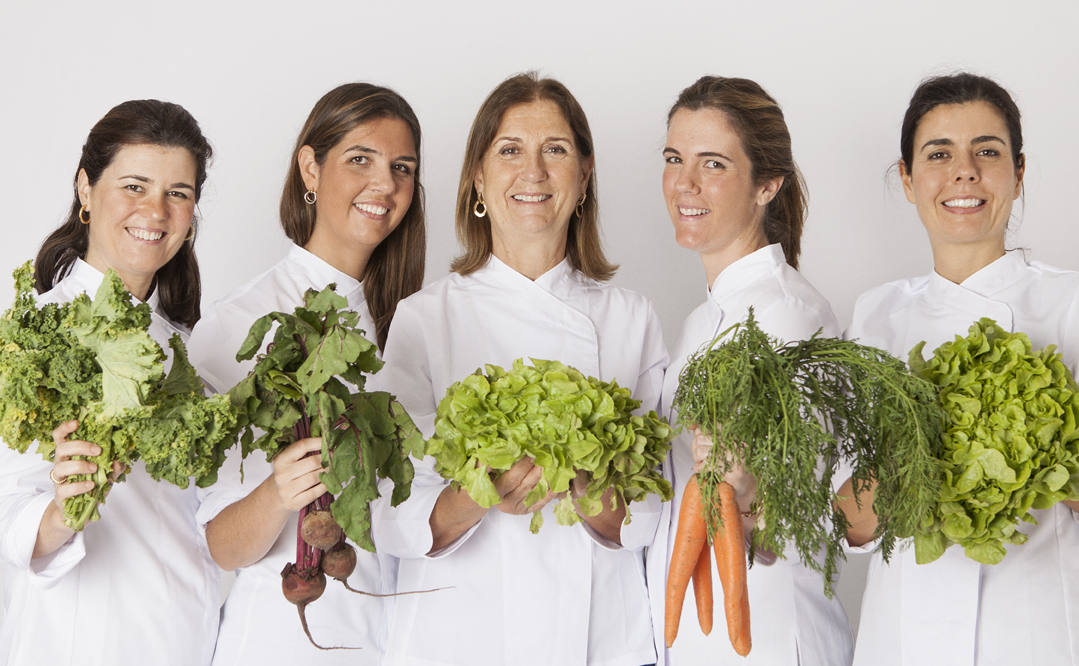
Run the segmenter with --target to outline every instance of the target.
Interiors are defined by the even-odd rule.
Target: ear
[[[306,188],[317,192],[321,169],[316,159],[314,149],[304,144],[297,153],[297,162],[301,177]]]
[[[594,159],[590,157],[582,163],[581,171],[581,175],[579,184],[581,193],[586,193],[589,181],[594,165]]]
[[[907,200],[912,204],[916,204],[912,182],[912,177],[905,162],[901,158],[898,162],[898,166],[901,180]]]
[[[483,169],[477,168],[473,180],[473,185],[478,195],[482,196],[484,184],[484,180],[482,170]]]
[[[756,202],[758,206],[763,207],[768,205],[774,198],[784,183],[784,177],[780,176],[765,181],[760,187],[758,193]]]
[[[80,168],[76,178],[76,187],[81,205],[88,206],[90,201],[91,186],[87,175],[84,169]]]
[[[1019,165],[1016,171],[1016,181],[1013,200],[1019,197],[1022,192],[1022,185],[1025,172],[1026,163],[1025,154],[1021,153],[1018,158]]]

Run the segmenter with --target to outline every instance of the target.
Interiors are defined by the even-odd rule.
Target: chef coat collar
[[[778,242],[759,249],[731,263],[714,280],[706,297],[715,303],[721,304],[735,294],[753,284],[761,278],[774,272],[776,268],[786,263],[785,256],[782,247]]]
[[[930,277],[930,288],[932,292],[945,294],[959,287],[969,292],[985,297],[990,297],[1013,284],[1020,279],[1027,264],[1022,250],[1009,250],[1002,256],[976,272],[957,285],[951,281],[946,279],[934,270]]]
[[[104,278],[104,274],[83,260],[77,258],[64,279],[72,281],[75,293],[84,292],[92,299],[96,294]],[[160,308],[159,296],[155,287],[145,302],[149,305],[152,311],[160,316],[165,317]],[[133,300],[138,301],[132,296]]]
[[[575,271],[569,261],[568,257],[564,257],[562,261],[534,280],[530,279],[499,259],[492,253],[483,271],[495,276],[514,281],[510,283],[524,287],[535,285],[540,287],[549,292],[555,291],[557,285],[571,277]]]
[[[321,258],[302,247],[293,243],[287,256],[290,261],[300,266],[303,271],[308,275],[310,284],[323,288],[333,282],[336,286],[335,292],[352,302],[355,291],[362,289],[362,282],[336,268]]]

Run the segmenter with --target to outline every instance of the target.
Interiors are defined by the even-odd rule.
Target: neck
[[[941,276],[956,284],[960,284],[972,275],[1004,255],[1005,251],[1002,241],[998,244],[978,246],[974,245],[952,245],[939,247],[933,246],[934,270]]]
[[[302,247],[340,271],[360,281],[374,247],[346,245],[333,242],[318,233],[317,225],[309,241]]]
[[[769,244],[763,232],[740,239],[715,252],[701,253],[700,257],[705,269],[708,288],[710,289],[721,272],[738,260],[764,247]]]
[[[522,275],[534,280],[556,266],[565,258],[567,242],[564,233],[555,238],[507,239],[493,233],[492,238],[492,253],[501,261]]]
[[[84,260],[86,263],[104,274],[111,268],[115,271],[120,278],[126,290],[139,301],[145,301],[154,278],[153,274],[148,275],[134,274],[122,272],[108,265],[91,252],[88,252]]]

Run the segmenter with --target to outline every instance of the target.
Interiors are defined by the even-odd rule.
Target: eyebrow
[[[560,141],[569,143],[573,143],[571,139],[567,137],[557,136],[549,136],[544,139],[544,142],[555,141]],[[495,139],[495,142],[502,141],[513,141],[520,142],[523,140],[519,137],[507,136],[500,136]]]
[[[118,177],[118,179],[131,179],[148,184],[153,182],[153,180],[147,177],[135,174],[129,174]],[[168,186],[168,189],[177,189],[184,188],[194,191],[195,188],[189,184],[181,182],[177,182]]]
[[[970,143],[973,145],[981,143],[991,142],[995,141],[1005,145],[1007,144],[1003,139],[994,135],[982,135],[972,139]],[[932,139],[923,144],[920,150],[923,150],[928,147],[933,146],[947,146],[954,145],[950,139],[944,138]]]
[[[696,153],[696,157],[716,157],[721,158],[730,162],[734,161],[727,156],[721,153],[713,151],[703,151]],[[672,153],[676,155],[682,155],[679,151],[670,147],[666,147],[663,151],[664,154],[668,153]]]
[[[381,155],[381,152],[373,148],[357,144],[345,149],[344,153],[353,152],[358,152],[376,155]],[[416,157],[409,155],[404,155],[394,158],[398,161],[404,161],[413,163],[417,163],[418,161]]]

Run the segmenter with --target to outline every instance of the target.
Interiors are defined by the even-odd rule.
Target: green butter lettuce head
[[[669,501],[673,490],[658,470],[669,449],[674,430],[653,412],[643,416],[632,413],[641,406],[625,387],[586,376],[574,368],[556,361],[517,359],[509,370],[489,364],[451,386],[437,407],[434,436],[427,442],[426,452],[434,458],[436,470],[456,487],[464,488],[477,503],[488,508],[502,501],[494,484],[499,475],[527,456],[543,469],[542,478],[525,501],[537,502],[549,493],[566,494],[554,507],[559,524],[568,525],[579,521],[578,508],[587,515],[597,515],[602,509],[601,498],[608,489],[613,489],[612,505],[642,500],[649,492]],[[573,480],[581,472],[590,479],[586,489],[576,502],[568,496]],[[543,517],[536,511],[529,528],[539,531]],[[631,518],[628,505],[626,522]]]
[[[1006,556],[1005,544],[1022,544],[1027,538],[1018,528],[1020,522],[1036,522],[1030,509],[1045,509],[1062,500],[1079,499],[1079,400],[1076,382],[1053,345],[1036,352],[1025,333],[1007,333],[992,320],[985,317],[971,326],[966,337],[959,337],[938,347],[928,361],[922,357],[923,342],[910,351],[910,370],[936,385],[947,416],[945,432],[934,454],[944,480],[940,500],[931,519],[925,521],[915,536],[916,561],[924,564],[940,557],[949,545],[959,544],[967,556],[983,564],[996,564]]]

